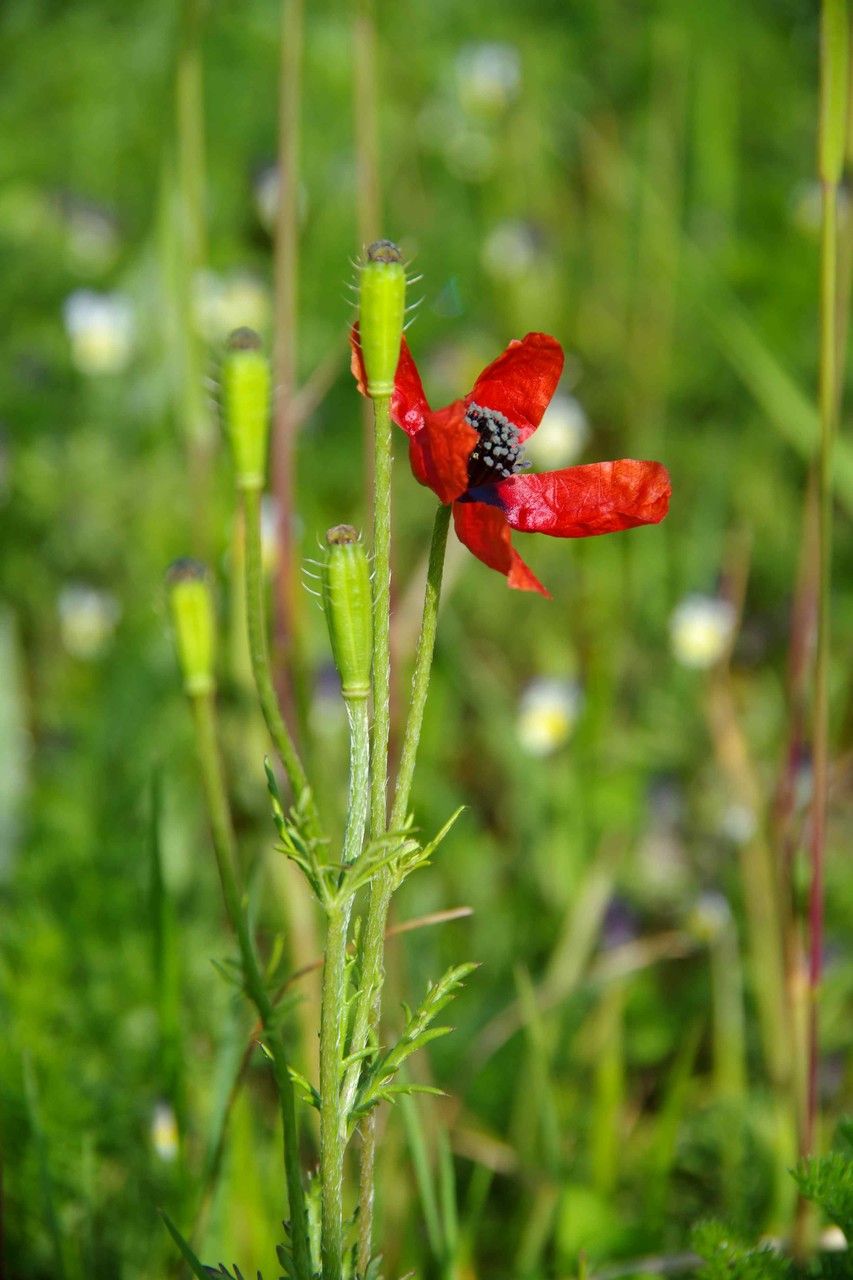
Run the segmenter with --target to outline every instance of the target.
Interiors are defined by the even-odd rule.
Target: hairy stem
[[[435,516],[428,564],[426,588],[421,627],[417,644],[412,683],[412,698],[405,730],[389,828],[396,831],[405,822],[427,698],[433,659],[439,605],[451,509],[449,505],[439,505]]]
[[[262,713],[277,753],[287,775],[296,805],[304,813],[309,836],[319,838],[322,829],[318,810],[301,760],[281,712],[275,691],[269,661],[266,633],[266,617],[261,547],[261,493],[255,489],[241,490],[244,525],[246,568],[246,602],[250,655],[253,674]]]
[[[227,914],[238,940],[245,990],[255,1006],[263,1026],[265,1041],[270,1052],[279,1098],[284,1144],[284,1156],[294,1259],[299,1280],[311,1280],[306,1211],[299,1162],[299,1139],[294,1086],[290,1075],[284,1041],[275,1021],[275,1011],[258,964],[247,921],[237,869],[235,840],[228,804],[224,777],[217,742],[213,694],[191,696],[198,751],[218,870]]]
[[[390,562],[392,441],[389,397],[374,398],[374,511],[373,650],[372,659],[373,715],[370,768],[370,832],[372,840],[378,838],[385,832],[387,815],[386,802],[389,734],[390,730]]]
[[[434,522],[421,627],[416,651],[412,698],[404,738],[402,755],[391,817],[391,830],[401,828],[405,821],[431,672],[450,511],[449,506],[439,506]],[[355,1015],[351,1052],[360,1053],[379,1024],[384,973],[384,947],[387,918],[394,884],[391,872],[384,872],[373,880],[364,934],[361,989]],[[372,1242],[373,1190],[376,1141],[376,1111],[374,1107],[363,1124],[359,1190],[359,1237],[358,1272],[363,1275],[370,1261]],[[355,1099],[360,1067],[355,1063],[348,1073],[344,1085],[344,1105],[348,1113]]]
[[[321,1247],[324,1280],[340,1280],[343,1262],[343,1178],[347,1125],[342,1093],[343,1057],[346,1033],[346,954],[348,927],[353,900],[351,895],[337,902],[329,913],[323,976],[320,1055],[321,1118],[320,1122],[322,1222]],[[350,727],[350,778],[348,814],[343,846],[342,865],[349,865],[357,859],[362,849],[369,808],[369,721],[366,701],[349,699],[347,705]]]
[[[343,848],[343,864],[348,865],[357,859],[362,850],[367,825],[369,806],[369,718],[366,700],[347,699],[347,710],[350,726],[350,778],[348,812]]]
[[[340,903],[329,912],[322,986],[322,1008],[320,1038],[320,1163],[322,1214],[321,1248],[323,1280],[341,1280],[343,1261],[343,1176],[345,1137],[341,1104],[341,1078],[344,1034],[346,950],[348,913]]]

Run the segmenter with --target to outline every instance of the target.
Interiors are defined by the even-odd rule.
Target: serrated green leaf
[[[422,847],[416,847],[411,854],[400,859],[395,878],[395,884],[397,888],[413,872],[428,865],[434,853],[452,828],[464,810],[465,806],[459,806],[431,841]]]
[[[376,1055],[377,1049],[375,1045],[368,1045],[363,1050],[346,1055],[342,1061],[342,1070],[347,1070],[349,1066],[360,1061],[366,1060]]]
[[[834,1151],[826,1156],[813,1158],[800,1163],[793,1174],[804,1196],[814,1202],[832,1223],[838,1226],[850,1240],[853,1235],[853,1158],[844,1151]]]
[[[465,978],[478,966],[472,962],[450,967],[437,982],[429,984],[426,995],[418,1009],[408,1017],[402,1034],[394,1045],[373,1063],[363,1074],[350,1118],[350,1130],[355,1118],[373,1107],[381,1099],[390,1097],[389,1089],[398,1070],[410,1056],[434,1040],[449,1033],[453,1029],[448,1026],[432,1026],[434,1019],[456,994]]]
[[[321,1105],[321,1101],[319,1093],[306,1077],[291,1066],[289,1069],[289,1075],[293,1082],[302,1093],[305,1099],[308,1103],[319,1111]]]
[[[700,1280],[790,1280],[792,1270],[790,1262],[770,1246],[751,1247],[741,1242],[727,1229],[717,1222],[706,1222],[697,1227],[693,1234],[693,1247],[704,1260],[704,1264],[699,1271]]]
[[[441,1097],[447,1097],[447,1092],[435,1086],[413,1082],[401,1082],[386,1087],[385,1092],[392,1095],[403,1096],[409,1096],[419,1094]]]
[[[212,958],[211,963],[219,974],[228,985],[233,986],[239,990],[243,990],[243,979],[242,970],[235,966],[233,961],[222,961]]]
[[[396,863],[409,849],[418,847],[416,843],[408,838],[405,831],[396,831],[387,833],[378,839],[369,843],[357,860],[345,868],[336,867],[336,873],[341,876],[335,900],[343,901],[351,897],[362,888],[367,886],[379,873]]]

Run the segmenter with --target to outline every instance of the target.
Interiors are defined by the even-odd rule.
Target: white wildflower
[[[71,345],[72,361],[82,373],[94,376],[121,372],[127,365],[132,354],[135,332],[133,309],[129,298],[119,293],[100,293],[89,290],[77,290],[66,299],[63,309],[64,322]]]
[[[166,1163],[173,1163],[177,1158],[179,1151],[179,1135],[176,1116],[172,1107],[166,1102],[161,1101],[156,1104],[153,1110],[150,1127],[150,1138],[152,1146],[157,1156]]]
[[[695,594],[684,598],[672,613],[669,626],[672,650],[678,662],[687,667],[698,669],[709,669],[724,657],[731,645],[734,636],[736,617],[734,606],[726,599]]]
[[[540,677],[531,681],[524,690],[520,698],[516,722],[516,730],[521,747],[528,755],[547,756],[560,749],[569,739],[575,726],[582,704],[582,694],[577,681],[563,678]]]
[[[86,661],[97,659],[104,650],[112,635],[120,615],[120,608],[116,598],[109,593],[89,585],[80,583],[71,583],[63,587],[59,595],[58,604],[60,631],[62,642],[66,650],[72,657]]]
[[[492,117],[505,112],[518,95],[521,83],[521,62],[518,48],[505,42],[482,42],[465,46],[457,56],[455,67],[458,98],[463,109],[473,116]]]

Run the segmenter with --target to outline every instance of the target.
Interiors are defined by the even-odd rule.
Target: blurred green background
[[[815,421],[819,193],[815,180],[817,5],[798,0],[532,0],[526,5],[377,0],[375,12],[382,224],[424,275],[410,341],[434,404],[459,396],[509,339],[535,328],[555,333],[568,351],[566,377],[531,455],[538,469],[627,455],[661,458],[673,475],[672,511],[662,527],[586,542],[517,539],[554,601],[508,591],[502,578],[453,549],[415,795],[416,822],[430,833],[461,803],[469,806],[432,867],[405,885],[396,920],[465,905],[473,915],[403,935],[391,944],[387,1021],[453,959],[482,962],[452,1012],[457,1029],[413,1069],[448,1092],[388,1115],[380,1153],[379,1221],[387,1276],[572,1276],[584,1249],[593,1270],[688,1248],[693,1224],[713,1213],[750,1237],[790,1227],[801,1055],[794,1028],[802,1005],[803,831],[811,775],[797,715],[804,694],[797,662],[814,584],[805,500]],[[206,1258],[273,1275],[282,1199],[274,1100],[246,1011],[211,963],[231,954],[164,606],[163,571],[176,555],[203,550],[216,572],[222,620],[221,707],[233,801],[266,946],[280,933],[292,968],[317,958],[319,930],[297,882],[275,854],[261,762],[268,745],[251,696],[233,584],[230,473],[213,402],[222,341],[233,326],[252,324],[272,342],[281,8],[275,1],[5,0],[0,16],[0,312],[4,337],[0,376],[0,1109],[4,1273],[19,1280],[125,1280],[181,1274],[156,1210],[165,1207]],[[296,538],[305,557],[330,523],[364,521],[361,407],[347,370],[345,289],[360,242],[354,99],[354,12],[341,2],[305,7],[299,207],[298,368],[319,394],[298,436]],[[851,682],[853,454],[841,439],[837,488],[832,780],[821,1086],[826,1141],[851,1095],[852,956]],[[347,737],[319,610],[300,587],[295,671],[307,753],[326,807],[341,820]],[[413,482],[400,447],[395,482],[397,701],[403,710],[434,499]],[[312,1070],[317,990],[307,979],[292,1020],[302,1068]],[[842,200],[842,291],[848,290],[853,231]]]

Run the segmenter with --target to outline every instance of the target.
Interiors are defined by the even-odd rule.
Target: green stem
[[[322,1214],[321,1248],[323,1280],[341,1280],[343,1260],[343,1174],[345,1139],[341,1102],[341,1080],[346,992],[346,952],[348,911],[339,903],[329,912],[322,986],[322,1008],[320,1038],[320,1163]]]
[[[348,927],[353,899],[351,894],[345,900],[336,902],[329,913],[323,976],[320,1046],[321,1142],[320,1158],[322,1213],[321,1251],[324,1280],[340,1280],[343,1263],[343,1177],[347,1130],[342,1091],[342,1067],[346,1030],[346,954]],[[359,856],[363,844],[369,805],[369,721],[366,701],[347,699],[347,710],[350,722],[350,786],[348,815],[343,847],[342,865],[349,865]]]
[[[367,1044],[370,1031],[375,1022],[372,1015],[377,1007],[384,975],[384,939],[388,910],[394,882],[389,872],[382,872],[373,879],[362,940],[361,980],[355,1011],[349,1054],[361,1054]],[[355,1100],[361,1069],[360,1058],[348,1068],[343,1087],[343,1102],[345,1115],[349,1115]]]
[[[431,670],[450,513],[449,506],[439,506],[434,523],[421,628],[416,651],[412,698],[404,738],[403,748],[391,819],[391,830],[401,828],[406,817]],[[360,1053],[379,1024],[384,976],[384,945],[388,913],[394,884],[391,872],[382,872],[372,883],[363,942],[362,983],[355,1015],[350,1053]],[[370,1261],[372,1241],[373,1192],[376,1139],[376,1109],[367,1116],[362,1129],[362,1139],[359,1194],[359,1244],[358,1273],[363,1275]],[[360,1067],[355,1063],[350,1069],[344,1083],[345,1115],[351,1109],[357,1089]]]
[[[283,1039],[275,1023],[275,1011],[258,964],[250,934],[236,864],[236,844],[229,810],[224,776],[217,743],[214,700],[212,694],[191,696],[198,751],[218,870],[227,914],[238,939],[245,990],[255,1005],[263,1026],[265,1039],[272,1058],[282,1117],[285,1165],[294,1258],[299,1280],[311,1280],[306,1211],[299,1162],[299,1141],[295,1094]]]
[[[303,51],[303,0],[282,0],[278,158],[279,194],[275,226],[274,270],[275,388],[273,411],[272,489],[278,503],[278,532],[280,551],[276,583],[275,632],[278,650],[295,651],[298,625],[295,560],[292,514],[294,507],[294,448],[298,424],[296,415],[299,263],[299,203],[301,120],[300,106]]]
[[[822,189],[819,398],[821,430],[818,458],[818,527],[819,589],[813,720],[813,783],[810,850],[811,876],[809,907],[810,932],[808,1066],[806,1112],[802,1154],[809,1155],[814,1150],[818,1115],[817,1083],[819,1060],[818,1002],[822,971],[825,854],[829,761],[829,716],[828,683],[830,655],[833,451],[839,413],[838,342],[838,249],[837,216],[838,187],[843,167],[848,89],[848,24],[846,0],[823,0],[821,20],[821,102],[819,132],[819,173]]]
[[[369,718],[366,700],[349,698],[346,703],[350,727],[350,780],[348,814],[343,846],[343,864],[348,865],[361,854],[367,824],[369,805]]]
[[[353,38],[354,106],[357,176],[356,192],[359,238],[362,247],[368,245],[380,235],[381,190],[379,172],[379,147],[377,90],[380,82],[377,70],[376,35],[374,0],[358,0],[354,17]]]
[[[206,261],[205,188],[205,139],[203,69],[201,42],[204,15],[201,0],[183,0],[180,13],[179,42],[175,83],[175,104],[177,171],[177,274],[179,321],[180,406],[179,411],[186,438],[190,478],[194,536],[198,549],[205,552],[209,537],[212,426],[204,384],[204,351],[192,317],[192,299],[195,280]]]
[[[829,664],[832,520],[830,480],[834,415],[825,403],[825,388],[835,386],[835,233],[837,189],[827,183],[824,188],[822,230],[821,349],[820,369],[822,430],[818,468],[819,502],[818,528],[819,590],[813,717],[813,762],[814,778],[811,815],[809,920],[810,924],[808,1065],[805,1127],[803,1140],[804,1154],[810,1154],[814,1146],[817,1115],[818,1033],[817,1000],[822,973],[824,870],[829,759],[828,668]]]
[[[265,722],[289,781],[297,808],[305,813],[307,833],[315,839],[320,837],[322,828],[316,804],[302,763],[280,710],[273,683],[268,654],[266,634],[265,587],[262,566],[261,537],[261,493],[256,489],[241,489],[241,496],[244,516],[246,596],[247,618],[251,664],[258,696]]]
[[[389,737],[390,733],[390,562],[392,443],[391,436],[390,397],[374,398],[374,511],[373,652],[372,656],[373,722],[371,740],[370,779],[370,833],[372,839],[377,839],[385,833],[387,816],[386,799]]]
[[[372,662],[373,720],[370,749],[370,836],[377,840],[386,831],[388,752],[390,729],[390,561],[392,445],[389,397],[374,398],[374,528],[373,647]],[[372,883],[362,948],[361,988],[355,1014],[350,1053],[360,1053],[366,1045],[371,1025],[377,1024],[384,973],[384,932],[393,885],[391,874],[383,870]],[[375,1140],[372,1114],[365,1122],[360,1179],[359,1272],[362,1276],[370,1259],[373,1203],[372,1158]],[[361,1065],[357,1062],[348,1070],[343,1089],[344,1118],[348,1117],[357,1088]],[[365,1187],[365,1172],[370,1186]]]
[[[390,830],[400,829],[406,819],[428,691],[433,658],[439,605],[451,509],[450,505],[439,505],[434,522],[428,565],[426,589],[421,628],[417,644],[412,683],[412,698],[405,731],[390,821]]]
[[[362,1277],[366,1275],[372,1256],[372,1232],[375,1186],[375,1165],[377,1138],[377,1122],[378,1112],[375,1106],[365,1119],[362,1135],[362,1148],[359,1175],[359,1228],[357,1266],[356,1270],[357,1276]]]

